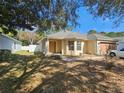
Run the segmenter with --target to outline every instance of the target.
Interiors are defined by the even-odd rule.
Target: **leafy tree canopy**
[[[78,24],[76,20],[78,17],[77,12],[76,12],[79,7],[82,6],[86,7],[93,15],[102,17],[107,18],[115,18],[115,23],[120,23],[124,17],[124,0],[0,0],[0,26],[3,30],[6,33],[11,32],[15,34],[18,32],[14,30],[18,27],[19,28],[25,28],[32,29],[32,25],[34,26],[36,25],[43,29],[40,31],[51,29],[51,27],[54,27],[56,29],[65,28],[70,25],[72,25],[74,26]]]
[[[105,18],[110,18],[111,20],[111,18],[115,20],[113,21],[117,24],[121,22],[122,20],[123,22],[124,16],[124,0],[83,0],[83,4],[90,12],[96,16],[99,16]]]
[[[111,37],[124,37],[124,32],[108,32],[110,33],[106,33],[105,35]]]
[[[91,30],[87,33],[90,34],[96,34],[98,32],[95,30]]]
[[[17,38],[24,43],[23,44],[23,45],[30,44],[36,44],[42,37],[38,34],[35,32],[33,32],[29,31],[31,32],[25,31],[22,32],[21,30],[19,33],[18,31]]]
[[[16,34],[15,28],[16,30],[17,26],[19,28],[26,28],[32,30],[32,25],[34,26],[38,26],[44,30],[50,29],[52,26],[57,29],[61,28],[65,28],[66,27],[70,24],[74,26],[77,25],[77,21],[76,20],[78,17],[76,10],[80,7],[81,1],[82,0],[0,0],[0,26],[6,33],[8,32],[12,32]]]

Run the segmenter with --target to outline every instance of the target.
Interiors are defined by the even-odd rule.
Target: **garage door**
[[[116,49],[116,43],[103,42],[98,43],[100,44],[100,54],[103,55],[107,54],[108,52],[109,51],[115,49]]]

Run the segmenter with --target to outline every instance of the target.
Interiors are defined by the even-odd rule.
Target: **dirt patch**
[[[5,63],[4,62],[0,63],[1,72],[0,73],[1,74],[0,81],[0,93],[124,93],[124,60],[118,59],[109,59],[106,63],[106,59],[102,57],[99,57],[81,58],[76,61],[66,62],[67,61],[58,60],[54,60],[50,58],[45,58],[37,56],[33,57],[29,56],[28,57],[22,56],[24,57],[19,57],[18,60],[16,59],[17,62],[14,61]],[[109,63],[112,62],[112,65],[107,70],[107,66],[111,64]]]

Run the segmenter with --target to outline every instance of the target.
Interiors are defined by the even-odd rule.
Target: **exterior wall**
[[[47,45],[48,47],[48,40],[46,38],[42,40],[39,42],[39,51],[45,54],[47,54],[48,50],[47,52],[48,48]]]
[[[12,50],[13,52],[20,51],[22,46],[23,45],[17,42],[14,42],[13,45],[14,49]]]
[[[80,41],[78,40],[71,40],[73,39],[69,40],[54,40],[52,39],[46,40],[45,39],[41,41],[39,45],[40,45],[40,48],[42,44],[42,53],[43,51],[46,55],[50,55],[56,53],[61,53],[63,55],[70,55],[75,56],[82,55],[84,50],[84,41],[81,41],[81,50],[79,50],[81,51],[77,50],[77,41]],[[74,50],[73,51],[69,50],[68,43],[68,41],[74,41]],[[53,50],[54,46],[53,48],[54,45],[55,44],[50,42],[55,42],[56,48],[55,46],[55,50]]]
[[[83,55],[84,47],[84,41],[80,40],[65,40],[65,47],[66,47],[64,51],[65,51],[65,55],[69,55],[76,56]],[[74,41],[74,50],[69,50],[68,43],[68,41]],[[77,41],[81,41],[81,50],[77,50]]]
[[[66,40],[62,40],[61,42],[62,54],[62,55],[66,55],[67,47],[67,41]]]
[[[14,42],[11,40],[3,36],[0,36],[0,49],[4,49],[13,50],[13,46]]]
[[[100,44],[99,46],[100,41],[96,41],[97,43],[97,55],[100,55],[101,54],[100,49]]]
[[[0,36],[0,49],[7,49],[13,51],[11,52],[15,52],[21,50],[21,43],[15,41],[8,38],[4,36]]]
[[[88,41],[86,41],[85,45],[86,43],[85,48],[86,49],[85,52],[87,54],[96,54],[97,50],[97,42],[94,40],[95,41],[91,40],[93,41],[90,40]]]
[[[56,52],[58,53],[62,53],[62,41],[60,40],[56,40]]]
[[[43,39],[40,43],[41,52],[45,53],[46,55],[47,51],[47,46],[46,45],[47,39]]]
[[[54,46],[52,45],[50,45],[50,41],[52,41],[56,42],[55,45],[55,49],[54,53],[61,53],[63,55],[69,55],[76,56],[86,54],[84,53],[88,54],[101,55],[101,51],[100,44],[102,42],[109,42],[109,43],[112,41],[103,41],[91,40],[87,40],[85,41],[81,40],[81,49],[79,52],[77,49],[77,41],[80,41],[78,40],[73,39],[59,40],[45,39],[43,40],[41,46],[42,44],[42,53],[43,51],[46,55],[49,54],[54,54],[49,51],[49,49]],[[74,50],[69,50],[68,41],[74,41]]]
[[[86,54],[87,52],[87,42],[85,40],[83,48],[83,53]]]

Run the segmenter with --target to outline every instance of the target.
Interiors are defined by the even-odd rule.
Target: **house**
[[[15,52],[21,50],[22,43],[19,41],[15,39],[4,34],[0,34],[0,49],[5,50],[3,49],[10,50],[12,51],[10,52]]]
[[[77,32],[66,31],[63,31],[59,32],[49,35],[43,39],[41,40],[40,40],[39,44],[42,49],[41,49],[43,53],[45,53],[47,55],[58,53],[62,54],[63,55],[70,55],[77,56],[85,54],[89,54],[102,55],[107,53],[108,49],[113,49],[115,47],[116,43],[116,42],[111,39],[111,38],[96,34],[89,35],[85,34],[81,34]]]
[[[93,45],[95,45],[94,49],[91,45],[92,48],[90,49],[96,50],[92,53],[95,54],[100,55],[104,55],[108,53],[109,50],[113,50],[116,49],[116,43],[117,41],[109,37],[99,34],[90,34],[92,35],[88,35],[88,40],[90,40],[96,43]]]

